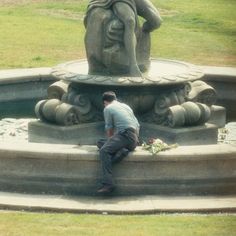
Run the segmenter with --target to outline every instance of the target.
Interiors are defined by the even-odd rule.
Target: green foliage
[[[0,235],[19,236],[29,235],[32,236],[72,236],[85,235],[90,236],[99,235],[108,236],[112,235],[123,236],[177,236],[191,236],[189,235],[201,236],[205,235],[210,236],[231,236],[235,235],[236,229],[236,215],[136,215],[128,216],[123,215],[119,216],[109,215],[92,215],[86,214],[82,215],[70,214],[24,213],[18,212],[2,212],[0,215]]]
[[[84,37],[85,31],[83,23],[83,18],[86,10],[87,0],[13,0],[0,2],[0,68],[30,67],[51,66],[70,60],[85,58]],[[235,12],[236,4],[236,0],[196,0],[192,1],[186,0],[151,0],[160,11],[163,21],[161,28],[152,33],[152,46],[151,53],[152,57],[157,57],[182,60],[198,64],[225,66],[236,66],[236,17]]]

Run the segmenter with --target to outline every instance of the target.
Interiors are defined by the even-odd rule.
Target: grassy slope
[[[2,212],[0,215],[0,229],[1,235],[18,236],[28,235],[33,236],[50,236],[54,235],[61,236],[71,236],[86,235],[90,236],[99,235],[107,236],[114,235],[124,236],[128,235],[133,236],[141,236],[145,235],[152,236],[191,236],[189,235],[201,236],[205,235],[210,236],[231,236],[236,235],[236,216],[222,215],[215,216],[197,215],[162,215],[140,216],[126,216],[92,215],[55,214],[22,213],[10,212]]]
[[[82,20],[87,0],[78,1],[44,0],[24,1],[28,4],[14,4],[18,1],[10,0],[12,4],[0,5],[0,68],[51,66],[61,62],[85,57],[83,41],[84,31]],[[236,65],[235,15],[233,11],[236,5],[235,0],[192,0],[154,0],[154,4],[159,7],[164,20],[162,27],[152,35],[152,56],[180,59],[200,64],[225,65]],[[184,236],[195,235],[222,236],[235,235],[236,229],[236,216],[230,216],[154,216],[113,216],[58,214],[40,214],[5,212],[0,212],[0,235],[20,236],[25,235],[49,235],[104,235],[136,235],[160,235],[179,235]]]
[[[11,4],[0,4],[0,68],[30,67],[51,66],[61,62],[85,57],[85,53],[83,40],[85,31],[83,25],[83,17],[87,4],[87,0],[69,0],[65,1],[59,0],[35,0],[31,1],[23,0],[10,0]],[[199,64],[218,65],[236,65],[236,23],[234,11],[236,4],[236,0],[195,0],[191,1],[187,0],[153,0],[153,3],[159,8],[164,21],[162,27],[152,34],[152,56],[166,58],[183,60]],[[20,2],[27,4],[15,4]]]
[[[78,58],[84,56],[83,40],[84,30],[81,19],[70,19],[70,16],[66,16],[63,14],[56,16],[52,15],[55,10],[50,10],[53,5],[47,4],[43,5],[37,4],[28,4],[30,5],[3,7],[0,11],[0,31],[2,36],[0,40],[0,67],[26,67],[51,66],[59,62]],[[63,4],[53,4],[61,9],[63,9]]]
[[[200,64],[231,65],[236,65],[236,17],[235,13],[236,1],[232,0],[209,0],[205,1],[199,0],[190,1],[186,0],[172,0],[166,1],[160,1],[160,8],[167,9],[169,10],[169,17],[167,10],[166,17],[164,11],[164,23],[158,32],[154,35],[154,39],[158,42],[154,44],[153,51],[154,55],[158,55],[158,48],[162,57],[168,57],[190,61]]]

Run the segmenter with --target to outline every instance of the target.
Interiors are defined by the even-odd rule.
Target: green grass
[[[83,17],[88,0],[10,0],[8,1],[0,1],[0,68],[15,68],[52,66],[65,61],[85,58]],[[55,235],[59,236],[98,235],[140,236],[145,235],[152,236],[168,236],[173,235],[190,236],[194,235],[198,236],[231,236],[236,235],[236,215],[164,215],[126,216],[96,215],[54,214],[11,212],[0,212],[0,236],[36,236]],[[152,34],[152,56],[182,60],[198,64],[236,66],[236,16],[235,12],[236,0],[153,0],[152,2],[158,7],[164,20],[161,28]]]
[[[92,215],[86,214],[82,215],[70,214],[54,214],[11,212],[1,212],[0,217],[0,235],[5,236],[23,236],[27,235],[34,236],[49,236],[53,235],[60,236],[80,236],[78,235],[89,236],[99,235],[108,236],[112,235],[115,236],[141,236],[145,235],[150,236],[207,236],[231,236],[236,235],[236,215],[149,215],[151,216],[143,215],[125,216],[103,215]]]
[[[83,18],[88,0],[30,0],[10,0],[8,1],[0,1],[0,68],[11,68],[53,66],[64,61],[73,60],[85,57],[84,40],[85,30],[83,24]],[[160,29],[152,33],[152,49],[151,53],[153,57],[158,57],[182,60],[203,65],[236,66],[236,13],[235,15],[236,4],[236,0],[195,0],[191,1],[187,0],[153,0],[152,2],[157,6],[163,18],[163,23]]]

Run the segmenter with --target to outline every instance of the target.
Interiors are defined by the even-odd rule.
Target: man
[[[138,16],[142,17],[146,20],[143,25],[142,28],[143,31],[148,33],[160,27],[162,20],[157,9],[155,7],[149,0],[90,0],[89,2],[85,19],[85,27],[87,24],[87,19],[90,13],[95,9],[108,9],[112,10],[117,18],[123,23],[124,27],[124,35],[123,42],[129,58],[129,74],[132,76],[143,76],[138,66],[136,55],[136,50],[137,41],[135,33],[138,22]],[[97,14],[104,15],[102,11]]]
[[[117,101],[115,92],[110,91],[104,93],[102,97],[105,108],[104,109],[105,129],[108,137],[108,140],[102,145],[98,142],[98,146],[100,149],[100,156],[102,168],[102,187],[96,192],[105,194],[114,191],[114,185],[112,179],[112,163],[120,161],[123,157],[127,155],[129,151],[133,151],[138,143],[139,124],[131,108],[127,105],[123,103]]]

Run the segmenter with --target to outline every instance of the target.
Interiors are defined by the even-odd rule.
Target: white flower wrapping
[[[169,145],[161,140],[159,139],[151,139],[147,142],[149,143],[143,142],[142,147],[145,150],[147,150],[153,154],[157,154],[158,152],[174,148],[178,147],[178,144],[175,144]]]

